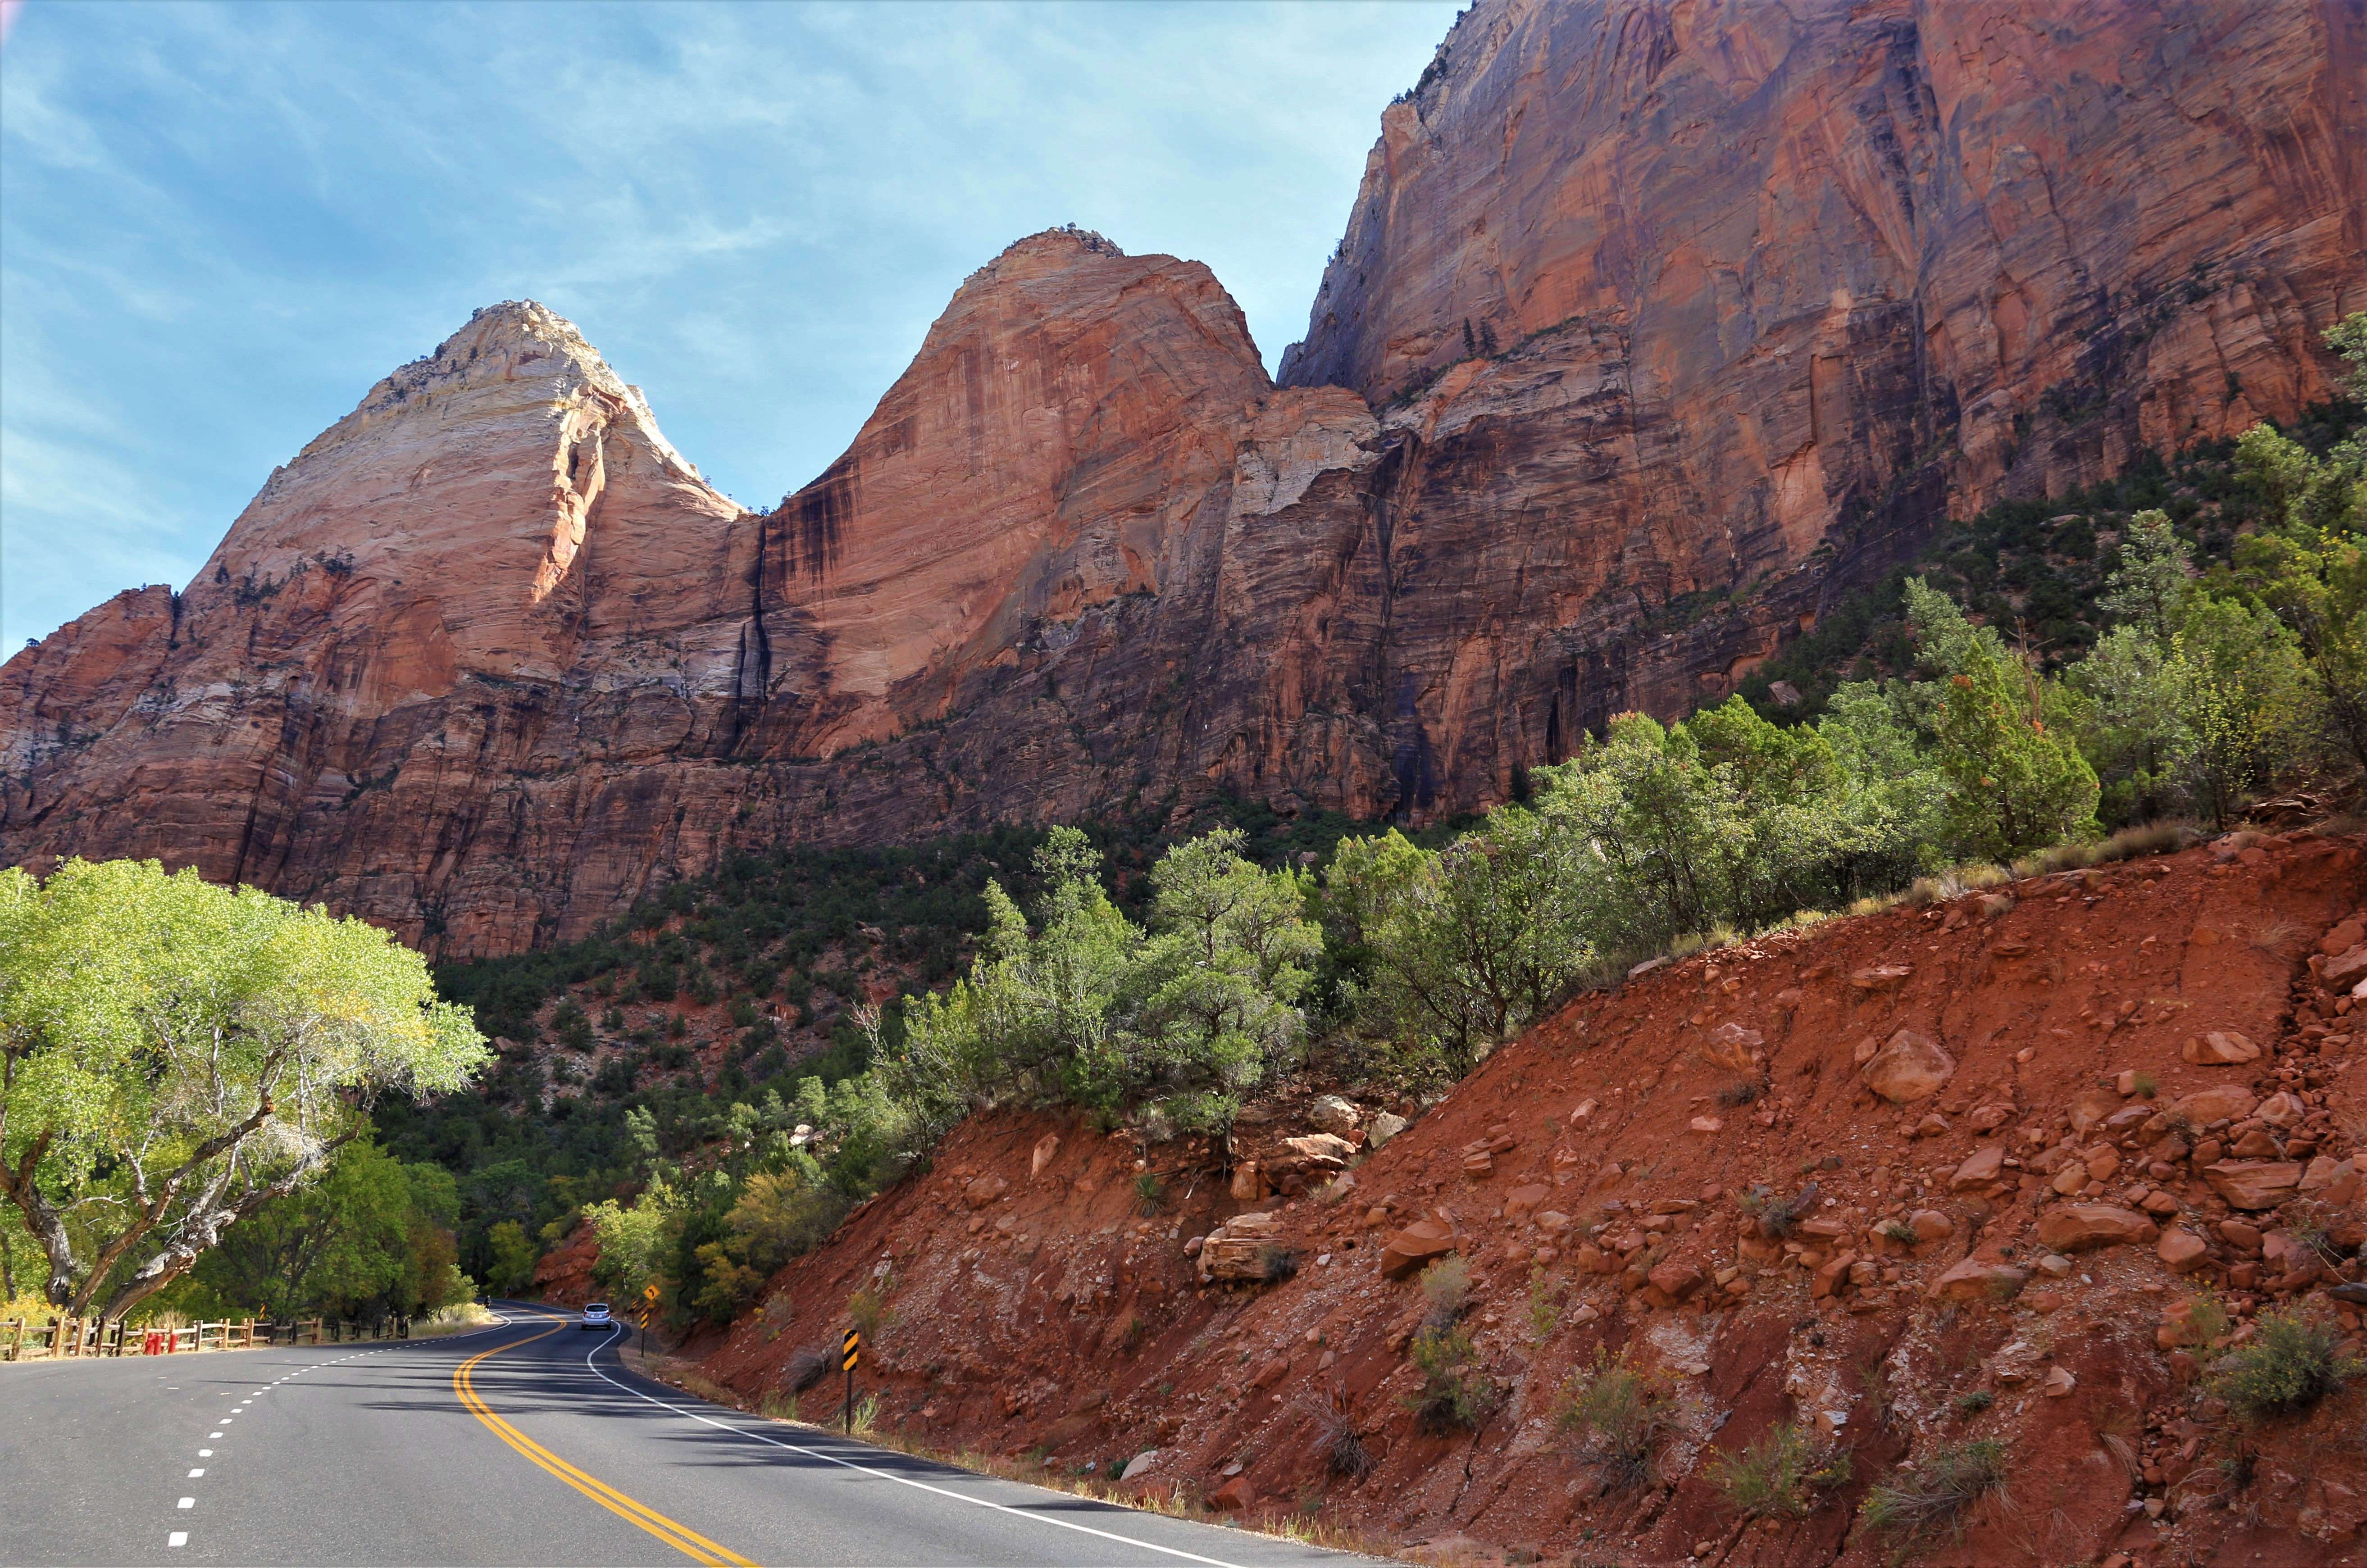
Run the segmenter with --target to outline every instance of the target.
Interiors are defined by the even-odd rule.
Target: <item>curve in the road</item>
[[[471,1373],[480,1363],[508,1349],[530,1344],[561,1331],[563,1324],[538,1334],[488,1349],[456,1365],[452,1378],[453,1389],[465,1407],[514,1450],[581,1494],[708,1568],[757,1568],[757,1564],[595,1478],[524,1435],[487,1405],[473,1387]]]
[[[1237,1568],[1220,1559],[1208,1557],[1133,1537],[970,1495],[869,1466],[825,1451],[786,1441],[671,1404],[627,1385],[600,1370],[594,1358],[616,1339],[613,1330],[608,1341],[595,1347],[585,1359],[586,1368],[618,1390],[671,1413],[747,1439],[957,1502],[1153,1552],[1160,1555],[1217,1568]]]
[[[492,1568],[538,1562],[848,1564],[985,1568],[1322,1567],[1343,1558],[1299,1542],[1103,1504],[736,1412],[642,1377],[617,1359],[619,1328],[568,1345],[547,1309],[509,1303],[505,1317],[472,1344],[462,1336],[347,1348],[284,1347],[166,1362],[106,1359],[0,1368],[0,1568],[89,1562],[190,1568],[300,1562],[341,1568],[428,1561]]]

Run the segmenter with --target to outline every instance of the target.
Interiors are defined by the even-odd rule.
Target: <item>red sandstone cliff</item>
[[[1668,713],[1721,695],[1840,581],[1878,573],[1943,510],[2106,478],[2135,453],[2235,433],[2332,392],[2316,333],[2367,299],[2367,12],[2350,2],[2255,8],[2203,3],[1553,4],[1512,0],[1467,12],[1416,90],[1387,110],[1353,213],[1282,383],[1352,386],[1374,402],[1407,471],[1391,496],[1392,674],[1412,714],[1390,714],[1394,738],[1437,758],[1440,796],[1455,807],[1625,705]],[[1664,643],[1638,623],[1674,597],[1742,591],[1745,605]]]
[[[2314,333],[2362,300],[2362,19],[2355,3],[2282,9],[1849,5],[1548,6],[1508,0],[1467,14],[1416,93],[1389,109],[1342,249],[1278,389],[1209,271],[1064,230],[1024,240],[968,280],[844,457],[769,513],[745,513],[703,484],[574,329],[535,305],[498,306],[393,378],[270,479],[186,592],[127,592],[0,668],[0,856],[149,853],[357,911],[450,952],[505,951],[571,934],[732,841],[860,840],[998,821],[1163,808],[1223,787],[1294,805],[1421,817],[1484,805],[1622,707],[1675,711],[1716,695],[1831,595],[1898,558],[1951,504],[2100,475],[2131,453],[2288,413],[2328,389]],[[1669,631],[1670,601],[1715,592],[1733,606]]]

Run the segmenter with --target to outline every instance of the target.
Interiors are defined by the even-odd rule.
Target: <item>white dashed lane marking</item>
[[[186,1496],[179,1499],[176,1506],[182,1509],[190,1509],[194,1507],[196,1499],[192,1496]]]
[[[188,1538],[187,1531],[175,1531],[168,1534],[168,1548],[178,1548],[186,1545]]]

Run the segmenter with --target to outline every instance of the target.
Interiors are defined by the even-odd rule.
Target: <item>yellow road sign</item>
[[[660,1297],[660,1289],[654,1282],[645,1286],[643,1293],[645,1300],[654,1303]]]
[[[844,1335],[843,1346],[843,1359],[842,1370],[851,1371],[858,1364],[860,1358],[860,1336],[858,1331],[850,1328]]]

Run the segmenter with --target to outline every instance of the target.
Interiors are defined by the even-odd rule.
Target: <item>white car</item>
[[[587,1330],[606,1330],[612,1326],[609,1306],[606,1302],[594,1302],[586,1304],[583,1310],[579,1327]]]

